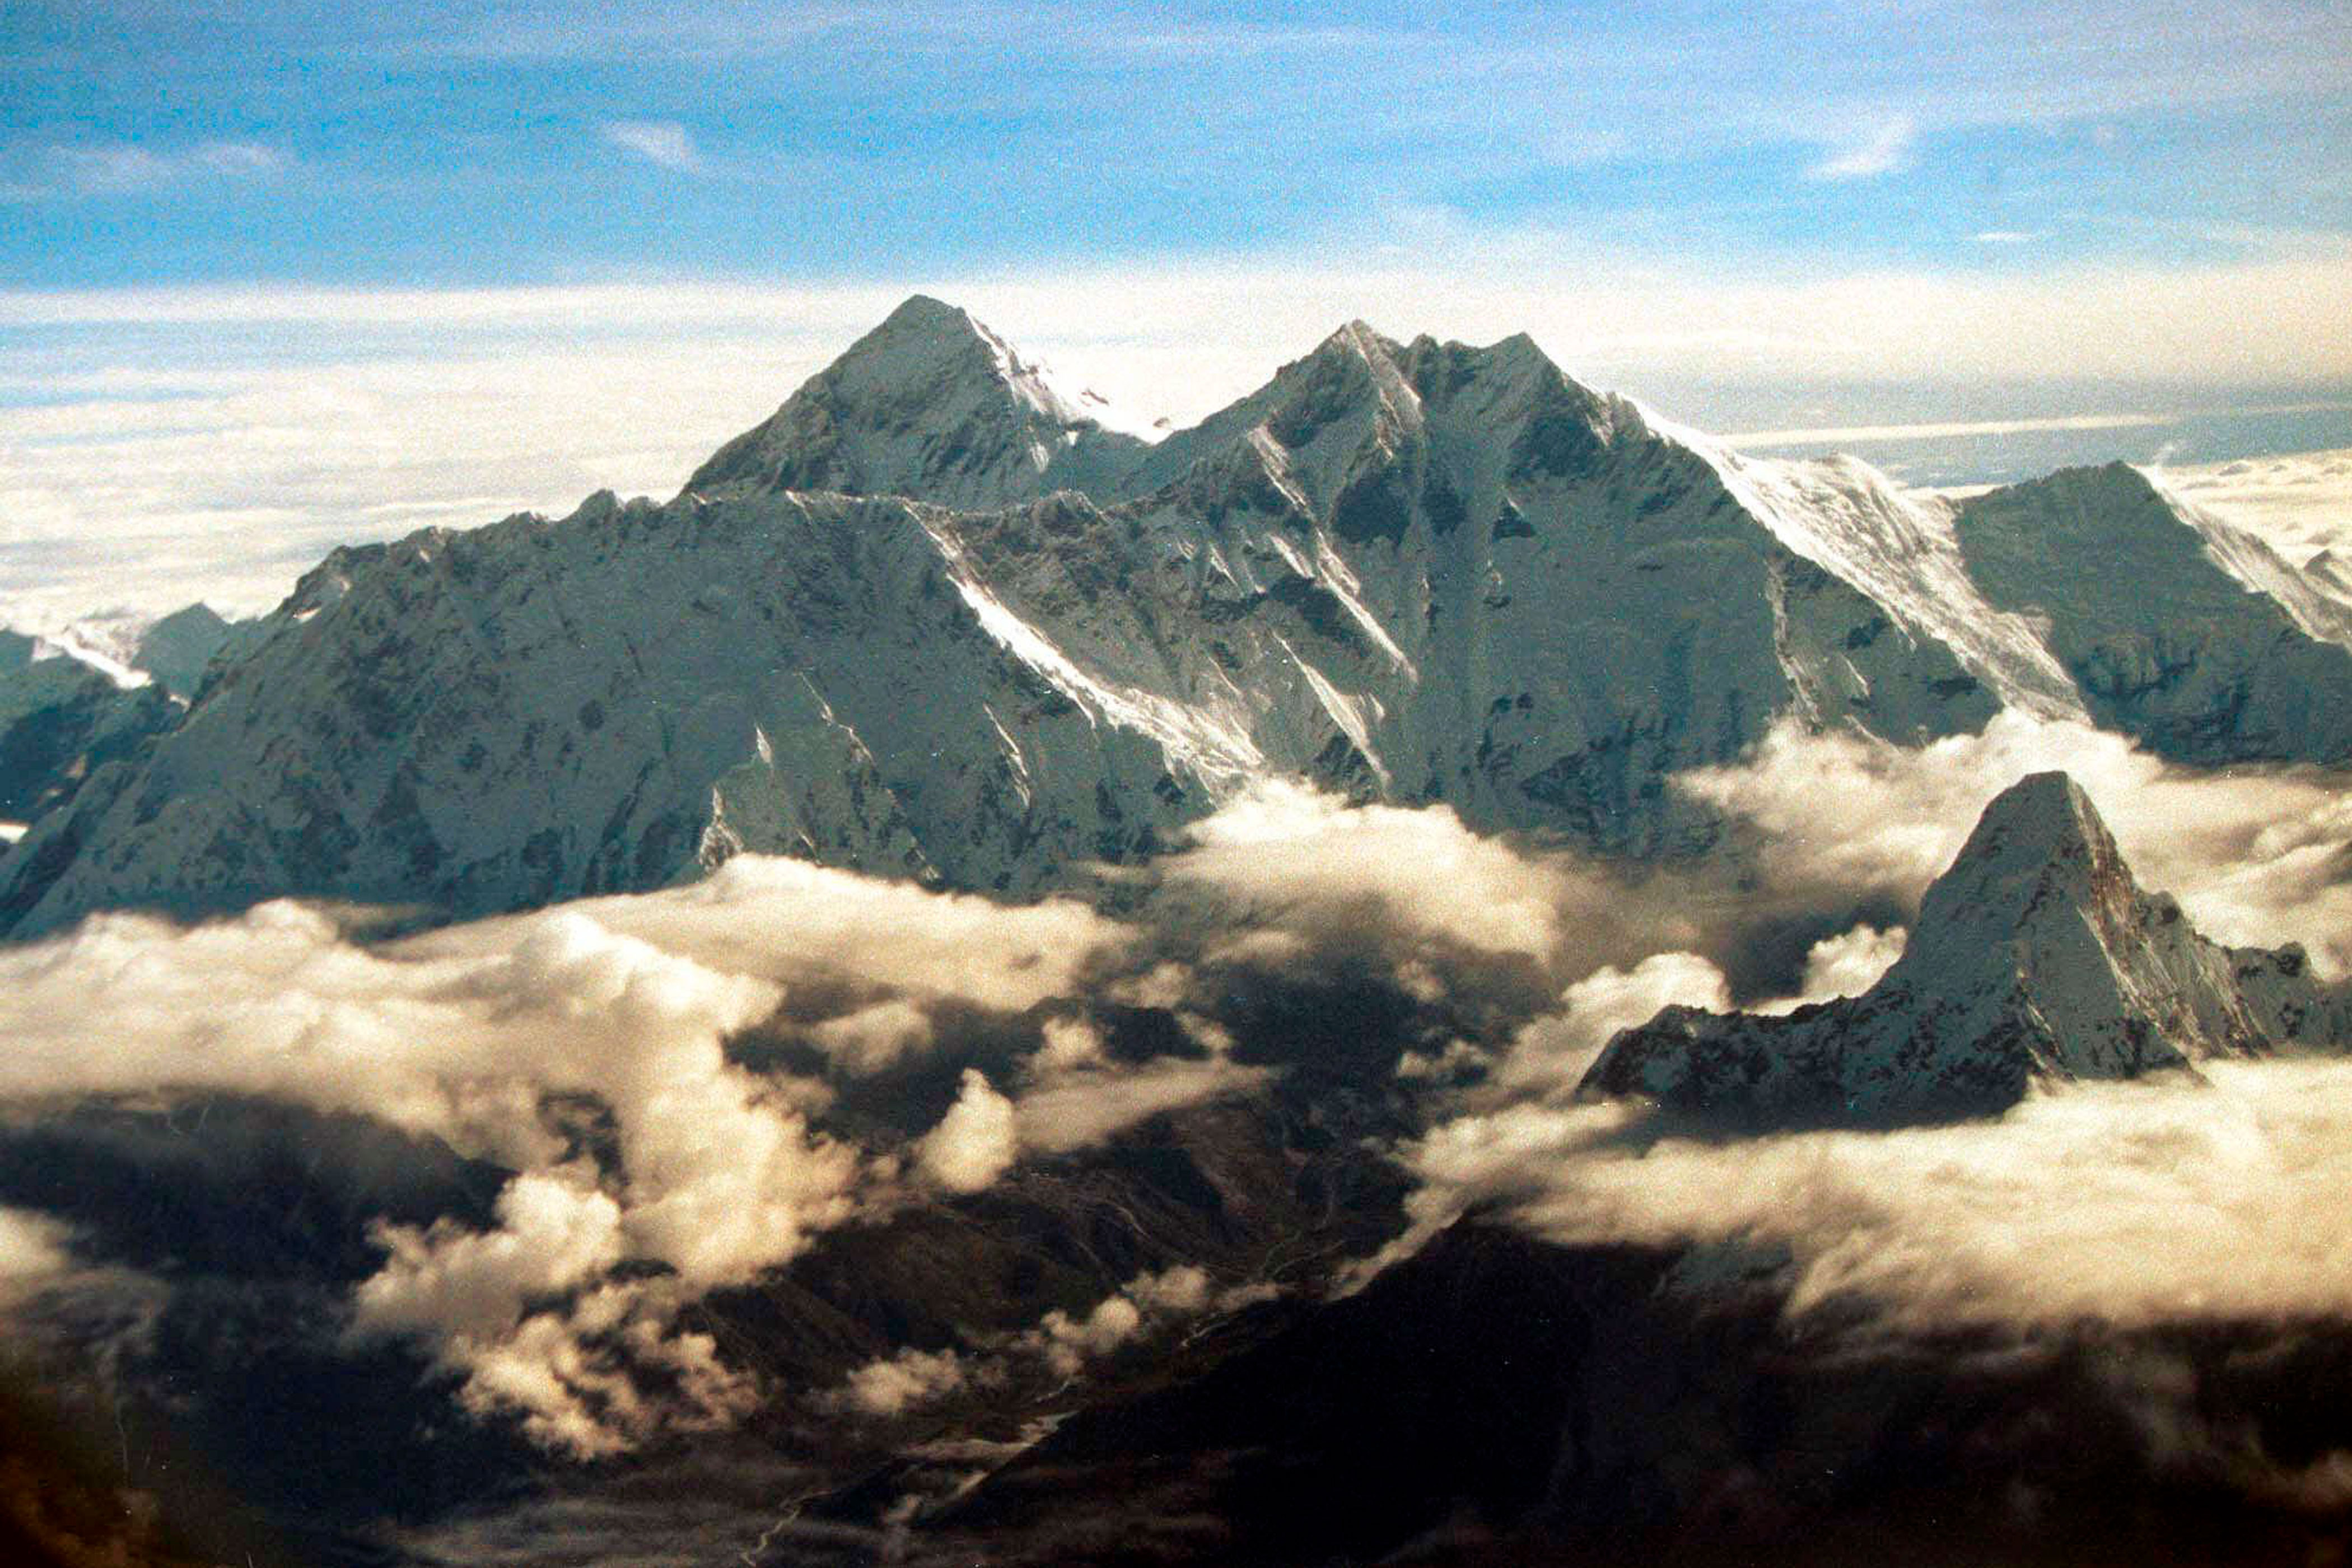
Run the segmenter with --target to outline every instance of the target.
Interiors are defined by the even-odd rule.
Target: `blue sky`
[[[733,5],[700,1],[604,11],[559,5],[5,0],[5,64],[0,67],[0,284],[43,288],[244,279],[449,284],[680,275],[848,277],[1375,244],[1405,216],[1439,212],[1469,226],[1604,229],[1643,251],[1702,249],[1728,271],[1895,264],[1996,271],[2067,259],[2221,260],[2352,228],[2352,26],[2340,4],[1567,5]]]
[[[2146,458],[2169,441],[2150,415],[2352,401],[2352,16],[2339,0],[1548,5],[753,5],[711,0],[618,9],[478,0],[359,7],[299,0],[0,0],[0,620],[35,595],[107,593],[142,549],[182,573],[234,554],[287,574],[324,541],[568,504],[598,485],[657,493],[918,287],[967,303],[1019,344],[1146,412],[1189,419],[1241,393],[1346,320],[1483,342],[1527,329],[1572,373],[1735,434],[2047,417],[2146,435],[2065,455]],[[2349,408],[2234,426],[2249,443],[2352,446]],[[1881,437],[1865,453],[1899,472],[1950,473],[1914,463]],[[1988,472],[2044,453],[1985,447]]]

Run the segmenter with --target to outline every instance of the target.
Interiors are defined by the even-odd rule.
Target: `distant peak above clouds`
[[[2228,950],[2198,934],[2171,897],[2143,891],[2087,794],[2063,771],[2028,774],[1992,800],[1950,868],[1928,889],[1905,953],[1869,992],[1785,1016],[1717,1014],[1678,1005],[1613,1039],[1583,1079],[1588,1095],[1645,1095],[1678,1110],[1763,1124],[1888,1124],[2000,1112],[2040,1087],[2193,1070],[2200,1060],[2266,1055],[2291,1047],[2352,1047],[2352,993],[2317,982],[2296,950]]]

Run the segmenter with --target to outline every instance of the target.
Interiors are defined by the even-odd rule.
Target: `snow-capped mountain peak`
[[[2000,617],[2033,624],[2094,722],[2136,735],[2158,754],[2187,761],[2340,760],[2352,755],[2352,631],[2344,610],[2264,543],[2182,502],[2139,470],[2120,462],[2064,470],[1962,500],[1951,510],[1949,533],[1976,595]]]
[[[1129,465],[1149,443],[1113,426],[1131,426],[1097,395],[1068,390],[961,308],[918,294],[905,302],[783,404],[774,416],[724,446],[688,480],[688,492],[708,496],[780,489],[917,496],[941,504],[973,508],[1006,505],[1063,488],[1088,488]]]
[[[919,358],[928,347],[947,365],[953,366],[963,335],[968,334],[986,351],[994,378],[1019,402],[1042,417],[1060,426],[1068,438],[1088,426],[1150,438],[1160,429],[1150,420],[1127,414],[1092,388],[1072,385],[1043,363],[1024,359],[1013,344],[964,310],[919,295],[910,298],[884,325],[899,321],[903,337]]]

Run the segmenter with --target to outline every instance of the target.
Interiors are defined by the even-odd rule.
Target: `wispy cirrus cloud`
[[[1908,115],[1900,115],[1884,121],[1859,137],[1835,149],[1807,170],[1809,177],[1821,181],[1843,181],[1872,178],[1899,171],[1910,164],[1918,136],[1916,125]]]
[[[656,165],[679,173],[696,175],[706,174],[709,168],[689,130],[677,121],[612,121],[600,127],[599,134],[605,142]]]
[[[59,146],[49,150],[49,161],[63,189],[80,194],[111,195],[148,191],[198,179],[247,179],[278,174],[290,167],[292,160],[278,149],[259,142],[245,140],[210,140],[184,147],[159,149],[131,142]]]
[[[738,0],[710,0],[640,13],[628,10],[513,8],[495,4],[478,8],[479,15],[453,27],[423,21],[387,47],[401,56],[495,63],[761,58],[803,47],[817,39],[887,36],[896,38],[933,37],[965,26],[984,27],[993,14],[966,17],[963,9],[931,5],[806,4],[785,7],[740,4]]]

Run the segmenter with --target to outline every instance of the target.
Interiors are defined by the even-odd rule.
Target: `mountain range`
[[[1255,392],[1186,430],[1138,428],[1089,393],[1069,393],[961,310],[918,296],[697,471],[668,503],[595,496],[561,521],[533,516],[336,551],[230,650],[153,744],[101,753],[0,867],[0,923],[31,934],[104,906],[228,909],[283,892],[394,902],[462,915],[681,881],[746,848],[965,888],[1024,893],[1152,853],[1185,825],[1265,777],[1297,777],[1360,800],[1448,804],[1466,823],[1638,858],[1702,852],[1720,830],[1706,808],[1663,787],[1669,773],[1737,758],[1781,719],[1915,744],[1975,730],[2004,708],[2092,721],[2183,762],[2336,761],[2352,754],[2352,604],[2326,571],[2307,573],[2126,466],[2073,471],[1958,500],[1907,492],[1859,461],[1750,458],[1568,377],[1524,336],[1481,349],[1346,326]]]
[[[0,1121],[0,1222],[33,1260],[0,1281],[17,1337],[0,1391],[0,1546],[173,1563],[1230,1563],[1884,1561],[2270,1563],[2352,1547],[2352,1360],[2330,1309],[2210,1309],[2199,1279],[2168,1317],[2001,1314],[1940,1232],[1899,1233],[1894,1272],[1873,1271],[1898,1203],[1836,1182],[1853,1149],[1957,1188],[1990,1149],[1998,1201],[2043,1199],[1990,1254],[2037,1280],[2096,1279],[2105,1217],[2070,1190],[2151,1150],[2210,1177],[2231,1237],[2302,1193],[2233,1074],[2352,1048],[2352,993],[2296,948],[2224,947],[2137,877],[2081,784],[2044,771],[2002,789],[1916,905],[1898,960],[1859,994],[1778,1013],[1676,1006],[1580,1047],[1580,1080],[1514,1079],[1512,1054],[1569,1026],[1601,950],[1557,973],[1517,937],[1491,951],[1411,923],[1359,863],[1329,910],[1289,887],[1260,906],[1099,869],[1202,848],[1194,825],[1274,783],[1444,813],[1334,814],[1486,835],[1549,921],[1578,918],[1544,848],[1612,863],[1653,954],[1709,916],[1654,910],[1655,890],[1738,880],[1740,844],[1679,771],[1746,760],[1777,726],[1924,748],[2015,712],[2093,724],[2198,768],[2352,758],[2352,574],[2281,555],[2120,464],[1957,498],[1911,492],[1854,459],[1759,460],[1570,379],[1525,337],[1479,348],[1346,327],[1234,405],[1181,431],[1126,420],[951,306],[914,298],[658,503],[599,493],[575,510],[337,550],[256,623],[190,610],[149,628],[0,645],[0,815],[29,826],[0,859],[0,927],[30,940],[110,909],[228,911],[287,894],[397,905],[403,935],[282,906],[211,927],[121,918],[1,952],[28,989],[81,976],[157,1040],[37,1042]],[[754,1263],[692,1279],[619,1218],[680,1150],[719,1176],[797,1169],[717,1141],[681,1081],[699,1072],[852,1186],[788,1238],[743,1224]],[[2033,1117],[2138,1078],[2222,1106],[2069,1144]],[[1610,1179],[1705,1207],[1751,1171],[1767,1207],[1736,1226],[1617,1224]],[[525,1200],[621,1226],[572,1263]],[[530,1425],[553,1394],[614,1446],[568,1447]],[[701,880],[705,886],[418,933],[408,928]],[[1030,976],[1068,962],[1061,982],[961,990],[929,971]],[[391,1282],[415,1284],[419,1315],[360,1332]],[[403,1064],[423,1075],[396,1106],[344,1092]],[[2018,1150],[2073,1152],[2060,1201]],[[1921,1277],[1979,1314],[1905,1313]],[[184,1022],[144,994],[196,966]],[[145,1061],[150,1076],[78,1076],[81,1059]],[[1046,936],[991,940],[989,921],[1036,915]],[[1851,1226],[1807,1257],[1797,1220]]]

